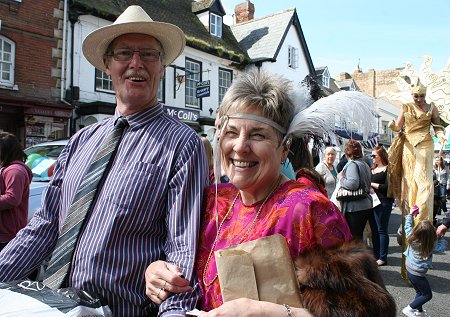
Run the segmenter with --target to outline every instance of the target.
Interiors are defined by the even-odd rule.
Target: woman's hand
[[[225,303],[219,307],[206,313],[199,315],[202,317],[269,317],[267,316],[276,317],[287,317],[287,308],[282,305],[262,301],[258,301],[244,298],[240,298]],[[292,315],[296,317],[313,317],[306,309],[300,308],[291,308]]]
[[[166,299],[175,293],[179,293],[192,291],[192,287],[189,285],[189,281],[184,278],[180,269],[176,265],[162,261],[155,261],[148,266],[145,273],[146,289],[146,295],[155,303],[159,305]]]

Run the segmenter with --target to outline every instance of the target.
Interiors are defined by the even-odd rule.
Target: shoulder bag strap
[[[359,188],[362,188],[365,192],[365,188],[362,187],[361,176],[359,166],[356,162],[357,161],[352,161],[355,165],[356,163],[357,169],[357,170],[359,178]]]

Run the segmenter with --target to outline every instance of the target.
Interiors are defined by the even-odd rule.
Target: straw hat
[[[116,38],[121,35],[129,33],[134,33],[147,34],[157,39],[161,44],[164,50],[163,63],[166,66],[171,64],[182,52],[185,46],[185,35],[180,28],[172,24],[161,22],[155,22],[150,17],[140,6],[134,5],[128,7],[116,20],[112,25],[105,26],[93,31],[84,39],[82,47],[84,55],[88,61],[98,69],[105,71],[106,69],[104,64],[103,57],[110,43]]]

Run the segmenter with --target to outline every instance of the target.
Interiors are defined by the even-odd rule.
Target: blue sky
[[[429,55],[433,58],[432,68],[435,73],[446,67],[450,57],[450,0],[444,0],[421,1],[415,0],[338,0],[250,0],[255,6],[255,18],[259,18],[282,10],[296,7],[302,29],[315,67],[328,66],[332,77],[337,77],[341,71],[352,74],[357,67],[358,63],[364,72],[370,69],[381,70],[404,67],[407,62],[411,62],[416,70],[419,70],[423,60],[422,56]],[[234,13],[235,5],[245,0],[221,0],[226,12]]]

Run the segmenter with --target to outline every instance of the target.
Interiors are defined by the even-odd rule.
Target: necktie
[[[127,120],[120,116],[116,121],[113,130],[108,134],[87,171],[77,190],[60,233],[58,240],[50,261],[44,275],[44,284],[53,289],[60,288],[68,273],[80,230],[83,224],[85,218],[94,203],[112,164],[118,145],[121,139],[123,130],[128,124]]]

